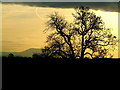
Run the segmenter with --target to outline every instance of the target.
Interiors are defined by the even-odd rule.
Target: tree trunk
[[[84,57],[84,36],[82,34],[82,41],[81,46],[82,44],[81,49],[81,55],[80,59],[83,59]]]
[[[75,59],[74,51],[72,45],[73,44],[68,45],[70,46],[71,54],[70,58],[71,56],[71,59]]]

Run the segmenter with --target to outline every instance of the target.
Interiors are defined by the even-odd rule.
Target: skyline
[[[71,21],[72,19],[72,13],[74,13],[74,9],[72,8],[62,8],[44,7],[40,7],[24,5],[10,4],[4,4],[2,5],[3,11],[2,15],[3,23],[3,33],[2,31],[3,39],[2,41],[3,45],[3,51],[8,52],[16,52],[23,51],[29,48],[43,48],[45,45],[46,38],[49,33],[44,33],[43,31],[46,27],[46,23],[48,19],[48,15],[51,14],[56,11],[60,14],[58,15],[62,15],[67,19],[65,20]],[[97,10],[97,11],[92,9],[97,15],[102,17],[102,18],[105,23],[106,27],[111,29],[111,32],[117,36],[118,38],[118,12],[112,12]],[[109,19],[112,18],[114,19]]]

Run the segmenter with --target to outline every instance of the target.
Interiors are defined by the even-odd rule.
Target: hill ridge
[[[23,51],[19,52],[2,52],[2,56],[7,56],[11,53],[12,53],[16,56],[31,57],[33,57],[31,56],[35,53],[39,53],[39,54],[43,52],[41,50],[43,49],[37,48],[30,48]]]

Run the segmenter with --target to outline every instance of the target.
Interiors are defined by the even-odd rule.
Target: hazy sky
[[[66,6],[64,6],[65,8],[54,6],[49,5],[49,7],[41,6],[36,6],[39,4],[37,4],[33,6],[33,4],[25,3],[23,4],[3,4],[2,7],[2,25],[3,29],[2,33],[3,37],[2,39],[3,47],[3,51],[11,52],[18,51],[23,51],[29,48],[42,48],[45,46],[46,36],[50,33],[43,33],[43,31],[46,27],[46,23],[48,19],[48,15],[56,11],[61,15],[63,15],[67,20],[71,20],[72,16],[71,13],[74,13],[74,9],[69,7],[70,8],[66,8]],[[111,32],[115,35],[118,36],[118,12],[115,12],[114,7],[111,11],[107,11],[103,10],[105,6],[101,9],[96,11],[94,11],[97,15],[102,16],[103,21],[105,22],[106,26],[107,27],[111,28]],[[106,8],[110,7],[111,9],[110,5]],[[96,8],[99,9],[99,7]],[[95,8],[94,6],[93,9]],[[41,5],[43,5],[42,3]],[[48,5],[47,3],[46,5]],[[102,10],[104,11],[101,11]]]

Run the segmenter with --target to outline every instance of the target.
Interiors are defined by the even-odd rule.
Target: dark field
[[[25,64],[38,64],[42,65],[43,64],[120,64],[120,60],[116,58],[115,60],[115,58],[111,59],[112,58],[107,58],[101,59],[103,58],[99,59],[81,59],[83,60],[77,59],[73,59],[75,60],[69,59],[62,59],[48,58],[37,58],[23,57],[12,57],[14,58],[3,57],[2,59],[3,65],[6,64],[22,64],[20,65]]]
[[[83,80],[82,83],[86,78],[88,81],[92,81],[88,79],[92,79],[96,77],[98,81],[98,77],[100,78],[101,76],[106,77],[107,77],[112,74],[115,74],[115,71],[120,72],[118,71],[117,71],[119,67],[120,61],[119,59],[93,59],[91,60],[87,59],[79,60],[61,59],[43,58],[31,58],[17,57],[11,58],[3,57],[2,60],[2,75],[3,77],[2,90],[28,90],[29,88],[33,90],[42,90],[42,88],[46,89],[47,90],[47,88],[56,90],[61,87],[61,88],[64,86],[69,87],[67,86],[65,81],[67,81],[68,82],[72,80],[76,80],[80,81]],[[73,83],[75,82],[70,82]],[[109,79],[111,79],[110,77]]]

